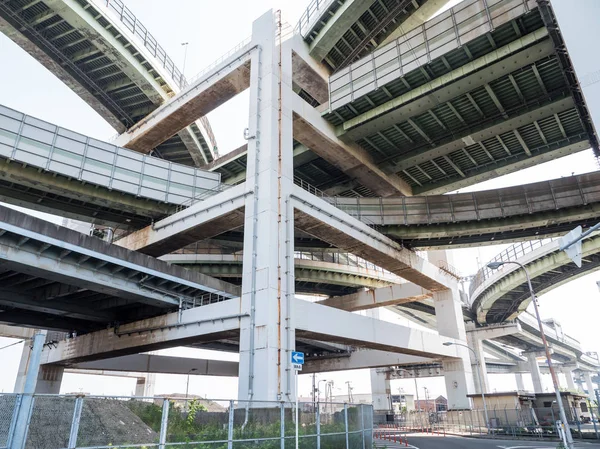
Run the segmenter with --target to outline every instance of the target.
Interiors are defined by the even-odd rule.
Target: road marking
[[[507,449],[554,449],[553,447],[543,446],[509,446],[511,447],[505,446],[498,446],[498,448]]]

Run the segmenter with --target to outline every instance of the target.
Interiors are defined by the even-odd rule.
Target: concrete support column
[[[534,393],[543,393],[543,389],[541,377],[541,372],[538,364],[537,357],[537,352],[531,352],[526,354],[529,364],[530,371],[533,383]]]
[[[291,314],[294,298],[293,212],[290,200],[293,183],[292,153],[293,149],[291,103],[292,98],[291,49],[287,44],[278,47],[276,32],[276,16],[271,10],[253,23],[252,42],[259,47],[251,56],[250,105],[248,136],[248,156],[246,186],[241,312],[249,316],[241,320],[239,379],[238,396],[240,400],[263,401],[295,400],[295,378],[291,363],[291,352],[295,346],[295,331]]]
[[[29,340],[25,340],[23,346],[16,379],[14,389],[14,393],[23,393],[24,389],[25,381],[29,366],[30,358],[32,350],[32,342]]]
[[[586,385],[588,397],[591,401],[595,401],[596,399],[594,385],[592,381],[592,373],[588,371],[584,371],[584,377]]]
[[[64,374],[64,367],[57,365],[41,365],[38,376],[35,393],[42,394],[59,394],[63,376]]]
[[[373,407],[374,412],[387,412],[391,413],[392,406],[391,403],[391,390],[390,381],[386,373],[383,369],[370,369],[371,384],[371,388]]]
[[[517,385],[517,390],[520,391],[525,391],[524,381],[523,377],[523,373],[518,373],[520,372],[516,373],[515,372],[515,377]]]
[[[154,397],[154,388],[155,384],[156,374],[152,373],[148,373],[144,377],[140,377],[136,378],[135,396],[146,397]]]
[[[456,347],[460,359],[449,359],[443,360],[444,374],[448,398],[449,409],[466,409],[471,408],[471,403],[467,395],[474,392],[473,374],[470,361],[470,349],[463,347]],[[437,322],[438,334],[462,341],[465,345],[467,344],[466,335],[459,293],[455,290],[446,290],[433,293]]]
[[[470,354],[471,358],[471,362],[476,392],[481,394],[482,390],[486,395],[489,391],[489,380],[485,360],[485,355],[483,347],[483,340],[479,339],[470,339],[469,346],[474,350],[477,355],[477,359],[476,361],[472,353]],[[479,366],[478,368],[477,361],[479,359]],[[479,378],[481,381],[481,385],[479,385]]]
[[[566,368],[566,369],[562,370],[565,376],[568,390],[573,392],[577,391],[577,389],[574,382],[573,373],[571,369]]]
[[[33,403],[33,393],[36,392],[36,384],[38,384],[41,355],[46,338],[46,331],[38,331],[34,336],[31,351],[28,357],[28,364],[23,387],[23,394],[20,405],[17,412],[13,436],[10,449],[24,449],[26,444],[30,415],[32,411]]]

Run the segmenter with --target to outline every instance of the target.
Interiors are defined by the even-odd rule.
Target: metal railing
[[[557,210],[561,208],[583,206],[600,201],[600,173],[595,172],[519,186],[485,191],[440,195],[388,198],[359,198],[337,197],[337,205],[347,211],[355,209],[355,214],[369,218],[371,222],[386,226],[393,225],[406,226],[469,221],[478,221]],[[316,196],[326,196],[322,193],[317,191]]]
[[[444,435],[449,434],[464,436],[480,436],[488,438],[499,438],[530,439],[555,441],[559,438],[555,423],[559,418],[558,408],[555,404],[551,407],[532,407],[524,406],[517,408],[494,406],[488,409],[489,423],[486,423],[484,410],[479,409],[455,411],[435,411],[431,400],[431,410],[411,411],[396,415],[393,423],[377,423],[378,415],[375,415],[374,440],[376,447],[382,447],[394,442],[410,440],[411,433],[424,433]],[[591,406],[580,392],[578,397],[567,403],[565,398],[567,416],[573,437],[580,440],[600,440],[600,428],[597,422],[598,416],[597,406]]]
[[[113,15],[117,17],[122,24],[144,45],[169,74],[174,82],[181,88],[185,86],[186,81],[184,76],[180,70],[176,67],[173,61],[167,54],[163,48],[152,35],[148,31],[131,11],[124,4],[122,0],[101,0],[106,2],[106,7]]]
[[[182,89],[189,84],[184,75],[176,66],[172,59],[168,56],[166,52],[153,36],[148,31],[137,18],[124,4],[121,0],[102,0],[102,2],[106,1],[106,7],[125,27],[142,44],[167,72],[179,88]],[[215,149],[217,145],[213,131],[207,118],[203,116],[198,119],[206,131],[210,142],[206,142]]]
[[[198,73],[188,80],[183,80],[182,88],[191,85],[205,74],[242,49],[251,43],[252,38],[251,36],[244,39],[218,58],[198,72]]]
[[[360,208],[345,207],[344,201],[346,198],[335,197],[329,196],[321,190],[307,182],[298,176],[294,176],[294,183],[311,194],[323,199],[349,215],[350,215],[374,229],[381,231],[382,227],[369,218],[361,214]]]
[[[394,274],[377,265],[351,253],[346,252],[318,251],[295,251],[294,254],[295,259],[308,260],[332,263],[370,270],[376,271],[383,274],[392,275]]]
[[[294,28],[294,32],[305,36],[304,32],[305,33],[310,30],[314,23],[319,19],[322,14],[324,10],[328,9],[330,5],[335,1],[333,0],[312,0],[308,6],[302,14],[298,22]]]
[[[492,277],[496,273],[502,270],[502,267],[496,270],[492,270],[487,265],[492,262],[501,262],[516,261],[521,257],[557,239],[555,238],[547,238],[549,239],[534,240],[515,243],[505,250],[500,253],[490,260],[477,272],[470,285],[469,292],[469,296],[472,297],[474,291],[488,279]],[[514,266],[510,265],[511,269]]]
[[[115,397],[72,395],[28,395],[24,402],[25,395],[0,394],[0,448],[23,447],[27,449],[92,449],[175,448],[238,447],[266,445],[270,447],[293,447],[295,442],[295,402],[244,401],[195,398],[178,395],[174,397]],[[321,440],[330,449],[364,449],[372,446],[372,405],[325,402],[320,404],[300,402],[298,417],[298,441],[301,448],[319,447]],[[17,440],[24,430],[25,442]],[[26,410],[21,407],[21,403],[32,404]]]

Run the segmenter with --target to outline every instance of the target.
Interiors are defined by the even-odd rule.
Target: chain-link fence
[[[487,410],[488,423],[486,426],[486,413],[483,409],[479,410],[458,410],[438,412],[414,411],[394,416],[393,421],[380,422],[374,426],[374,440],[394,441],[406,434],[411,433],[454,434],[454,435],[519,438],[550,440],[558,439],[557,428],[556,424],[559,419],[558,407],[529,407],[525,406],[518,408],[508,407],[492,407]],[[566,409],[573,438],[580,440],[600,440],[600,425],[598,421],[598,410],[596,406],[588,408],[584,411],[580,409]]]
[[[296,428],[298,433],[298,448],[303,449],[366,449],[372,446],[373,430],[372,405],[361,405],[329,403],[327,408],[317,407],[312,403],[299,403],[296,420],[296,404],[291,402],[250,402],[221,400],[174,398],[112,397],[61,395],[34,395],[32,400],[23,401],[24,395],[0,394],[0,449],[109,449],[157,448],[216,449],[294,449],[296,445]],[[25,444],[17,440],[19,435],[25,435]],[[20,407],[21,402],[28,406]]]

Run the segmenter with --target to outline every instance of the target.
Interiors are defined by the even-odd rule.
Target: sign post
[[[304,352],[299,352],[293,351],[291,354],[291,362],[293,366],[295,373],[295,423],[295,448],[298,449],[299,447],[299,435],[298,396],[298,372],[302,370],[302,366],[304,363]]]

